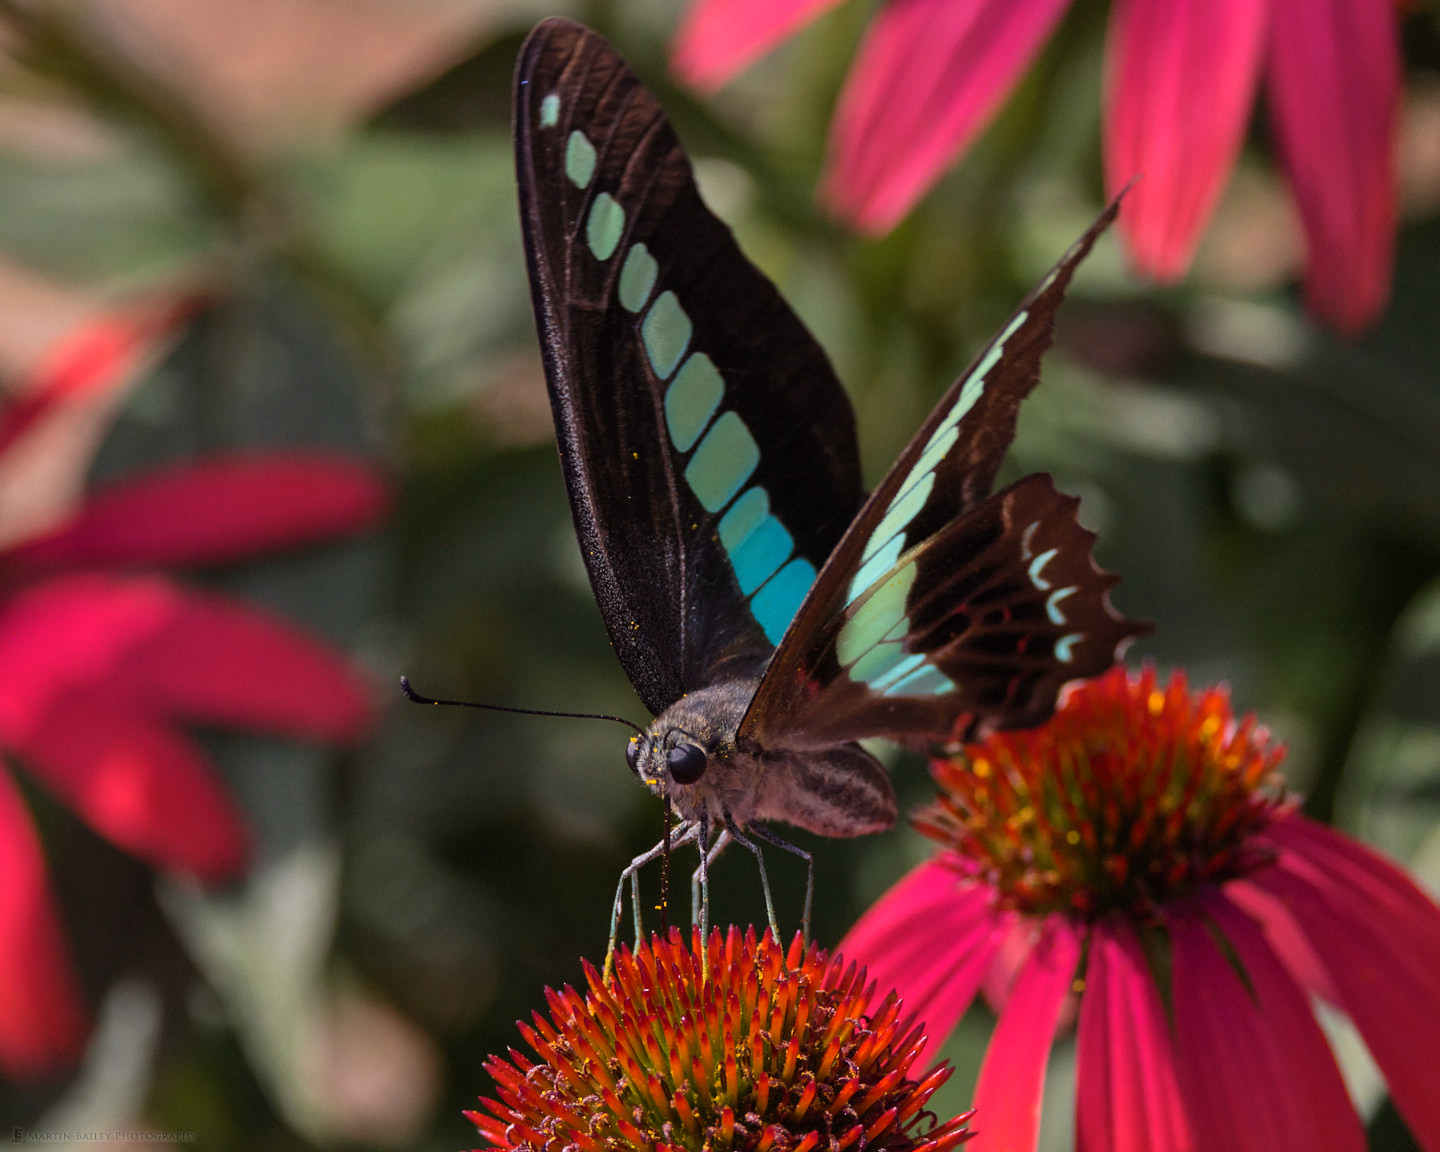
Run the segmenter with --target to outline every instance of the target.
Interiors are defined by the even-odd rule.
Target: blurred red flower
[[[1308,246],[1307,302],[1314,315],[1346,332],[1373,321],[1388,297],[1394,231],[1395,145],[1401,74],[1395,0],[1113,0],[1106,65],[1105,169],[1111,197],[1137,175],[1144,177],[1121,211],[1120,225],[1137,268],[1159,280],[1183,275],[1242,145],[1262,70],[1267,80],[1270,123],[1283,167],[1298,204]],[[892,229],[987,124],[1053,31],[1071,0],[890,0],[874,20],[851,71],[834,120],[822,198],[837,216],[866,232]],[[695,0],[677,37],[672,61],[677,74],[703,90],[715,87],[832,4],[832,0]]]
[[[1361,845],[1298,814],[1282,796],[1275,770],[1282,753],[1248,715],[1237,723],[1220,688],[1191,694],[1178,673],[1162,688],[1151,669],[1134,676],[1119,668],[1071,691],[1051,721],[1033,731],[1000,733],[933,767],[943,792],[916,824],[946,848],[884,895],[840,945],[886,990],[893,986],[941,1042],[983,987],[1001,1014],[976,1087],[975,1149],[1035,1149],[1047,1053],[1067,1007],[1079,997],[1076,1148],[1147,1152],[1223,1148],[1249,1152],[1302,1148],[1363,1152],[1366,1138],[1310,1001],[1318,995],[1351,1017],[1388,1082],[1393,1101],[1422,1148],[1440,1149],[1440,1097],[1434,1090],[1440,1047],[1440,911],[1401,871]]]
[[[375,469],[337,455],[292,451],[208,458],[128,479],[87,500],[60,522],[0,545],[0,934],[0,1070],[19,1077],[52,1073],[76,1059],[88,1029],[86,1009],[66,949],[35,828],[18,790],[4,770],[16,762],[101,835],[152,866],[215,881],[236,875],[247,858],[246,826],[200,747],[181,730],[184,721],[230,725],[328,742],[356,740],[368,720],[367,689],[339,652],[280,620],[228,597],[183,587],[145,566],[217,563],[367,529],[384,516],[387,486]],[[21,398],[0,409],[0,471],[13,484],[6,456],[19,455],[28,434],[70,404],[118,388],[134,366],[140,346],[154,342],[155,325],[108,317],[75,335],[41,367]]]

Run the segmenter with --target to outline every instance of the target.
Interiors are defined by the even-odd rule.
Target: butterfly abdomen
[[[851,837],[881,831],[893,826],[898,808],[893,788],[881,764],[856,744],[845,744],[812,753],[780,752],[762,758],[755,815],[761,819],[783,820],[817,834],[832,837]]]

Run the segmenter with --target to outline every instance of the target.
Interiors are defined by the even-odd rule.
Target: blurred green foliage
[[[598,724],[407,707],[390,687],[404,671],[422,692],[516,706],[604,711],[645,719],[610,651],[574,545],[540,374],[513,191],[507,90],[514,53],[533,14],[504,9],[453,63],[324,145],[251,155],[208,128],[183,87],[136,83],[124,47],[79,24],[22,25],[13,92],[79,109],[102,125],[104,146],[58,157],[0,142],[0,252],[56,280],[120,294],[199,275],[216,301],[126,408],[92,467],[96,479],[216,447],[304,441],[374,453],[393,466],[402,502],[384,540],[315,550],[215,578],[351,647],[373,672],[386,708],[373,742],[350,759],[229,734],[212,740],[262,844],[256,879],[234,892],[204,895],[154,880],[36,795],[86,979],[98,1005],[121,978],[157,990],[163,1026],[134,1096],[145,1115],[216,1149],[290,1149],[327,1141],[456,1150],[476,1141],[459,1111],[489,1087],[480,1062],[515,1041],[513,1023],[602,952],[614,882],[624,862],[659,838],[660,808],[624,768],[622,736]],[[1403,225],[1392,307],[1372,333],[1346,344],[1308,325],[1293,293],[1293,268],[1260,269],[1246,286],[1206,264],[1184,284],[1161,291],[1129,280],[1111,239],[1081,272],[1041,386],[1025,409],[1007,475],[1050,470],[1100,534],[1099,561],[1122,576],[1115,603],[1158,627],[1129,657],[1187,669],[1194,683],[1222,680],[1291,745],[1288,774],[1313,813],[1363,837],[1440,884],[1440,230],[1432,199]],[[666,81],[663,37],[677,13],[637,0],[574,11],[609,34],[672,111],[711,202],[829,350],[857,408],[867,475],[876,478],[970,356],[1099,207],[1097,89],[1104,10],[1084,6],[974,153],[894,235],[868,242],[839,233],[811,204],[826,119],[866,13],[847,5],[708,104]],[[363,1107],[341,1124],[295,1078],[293,1015],[353,987],[396,1008],[438,1060],[434,1096],[408,1128],[369,1130]],[[816,936],[832,945],[867,904],[927,850],[905,827],[855,843],[803,843],[817,853]],[[82,1082],[0,1088],[0,1117],[17,1124],[114,1098]],[[713,904],[721,921],[764,918],[753,867],[736,857],[718,870]],[[1434,11],[1420,10],[1406,24],[1411,91],[1434,100],[1440,43]],[[945,1052],[961,1069],[940,1103],[964,1108],[988,1031],[981,1007]],[[772,865],[785,927],[798,927],[802,871],[783,856]],[[905,807],[928,796],[923,762],[888,753]],[[1372,1129],[1375,1149],[1407,1148],[1402,1126],[1382,1107]],[[1241,176],[1277,196],[1258,141]],[[1216,229],[1245,226],[1238,201]]]

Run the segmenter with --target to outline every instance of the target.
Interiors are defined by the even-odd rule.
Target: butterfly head
[[[626,752],[627,762],[643,783],[660,795],[668,783],[688,787],[699,782],[709,766],[710,755],[699,743],[680,732],[659,733],[653,731],[631,737]]]
[[[645,732],[632,736],[626,750],[627,763],[643,784],[659,797],[668,795],[681,815],[691,820],[707,810],[717,819],[724,810],[737,817],[754,807],[748,795],[753,786],[751,758],[737,751],[735,733],[755,688],[755,681],[731,681],[706,687],[683,696],[657,717]]]

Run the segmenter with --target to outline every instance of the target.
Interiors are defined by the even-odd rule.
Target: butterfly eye
[[[641,739],[637,736],[633,736],[628,742],[625,754],[627,763],[632,771],[638,771],[637,767],[641,749]]]
[[[692,784],[699,780],[704,773],[707,766],[707,757],[703,750],[696,745],[685,743],[679,743],[669,751],[667,759],[670,775],[675,782],[682,785]]]

